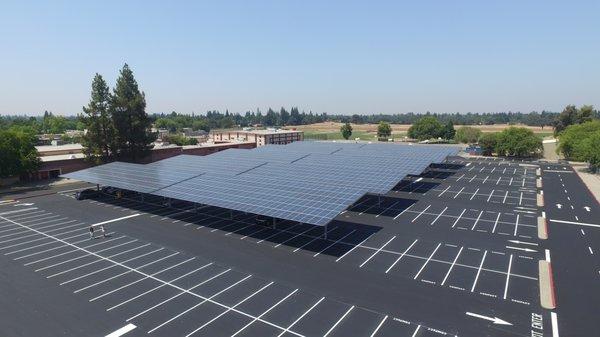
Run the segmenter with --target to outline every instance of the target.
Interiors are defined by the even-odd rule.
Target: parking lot
[[[121,320],[122,326],[131,323],[137,327],[126,336],[141,332],[169,336],[448,336],[526,336],[554,336],[551,311],[541,308],[538,262],[547,258],[551,247],[538,237],[538,218],[544,209],[537,206],[536,165],[526,162],[467,160],[457,157],[418,176],[408,177],[385,196],[368,195],[337,217],[328,227],[327,239],[323,237],[323,228],[286,221],[278,221],[275,229],[255,223],[254,215],[206,206],[197,207],[183,202],[173,202],[170,206],[160,198],[127,196],[119,200],[107,195],[83,201],[74,200],[72,192],[29,199],[30,206],[0,205],[0,249],[7,263],[19,263],[36,276],[63,287]],[[88,225],[106,222],[110,237],[89,240]],[[105,335],[111,331],[100,331],[97,335]]]

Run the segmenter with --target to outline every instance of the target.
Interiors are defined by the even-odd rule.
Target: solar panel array
[[[272,145],[250,150],[230,149],[207,156],[181,155],[146,165],[115,162],[64,175],[64,177],[187,201],[295,221],[317,225],[325,225],[350,205],[367,193],[385,194],[408,174],[419,174],[432,163],[441,162],[449,155],[454,155],[458,152],[457,148],[438,146],[416,146],[375,143],[297,142],[286,145]]]

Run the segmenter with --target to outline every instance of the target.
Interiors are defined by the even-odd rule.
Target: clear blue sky
[[[559,111],[567,104],[600,104],[600,1],[444,1],[273,1],[154,1],[28,1],[2,2],[0,13],[0,114],[26,113],[38,114],[47,109],[59,114],[76,114],[88,102],[91,80],[95,72],[102,74],[112,86],[120,68],[126,62],[132,67],[142,90],[147,94],[148,112],[204,112],[209,109],[237,111],[296,106],[308,111],[350,114],[355,113],[452,112],[480,112],[548,110]]]

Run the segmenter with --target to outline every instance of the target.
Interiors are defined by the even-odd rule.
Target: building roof
[[[75,153],[73,154],[65,154],[55,155],[41,156],[40,159],[43,162],[49,162],[65,160],[69,160],[80,159],[85,158],[85,155],[82,153]]]
[[[257,130],[219,130],[211,131],[211,133],[230,133],[251,134],[265,135],[280,134],[303,133],[303,131],[298,130],[276,129],[261,129]]]
[[[73,144],[53,145],[49,145],[35,146],[38,152],[42,155],[45,153],[60,151],[80,151],[84,150],[82,145],[77,143],[78,144]]]

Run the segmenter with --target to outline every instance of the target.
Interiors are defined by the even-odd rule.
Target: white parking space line
[[[200,299],[206,299],[206,297],[183,288],[174,284],[152,276],[142,271],[106,257],[100,255],[81,247],[75,245],[57,237],[43,233],[27,226],[0,216],[0,220],[6,220],[27,228],[30,228],[32,231],[37,232],[45,237],[75,248],[78,248],[87,253],[98,258],[118,266],[135,271],[137,273],[143,276],[149,276],[151,279],[169,286],[174,289],[181,291],[182,295],[184,293]],[[236,309],[232,309],[235,313],[252,319],[257,318],[258,321],[281,330],[285,329],[277,324],[257,317],[247,312]],[[224,308],[232,308],[225,304],[214,300],[210,300],[211,303]],[[291,334],[302,337],[302,335],[293,331],[287,331]]]
[[[72,249],[72,250],[49,256],[36,260],[25,263],[24,266],[27,266],[41,262],[58,257],[73,253],[79,251],[76,249]],[[125,238],[123,236],[116,238],[111,238],[107,240],[101,240],[103,241],[84,247],[87,249],[97,246],[105,244],[110,243],[121,238]],[[42,253],[45,253],[51,250],[62,248],[67,248],[64,246],[60,246],[38,252],[30,254],[20,257],[13,259],[18,260],[23,258],[28,257]],[[90,240],[81,240],[84,242]]]
[[[484,211],[482,209],[479,214],[471,229],[471,230],[475,230],[476,226],[480,219]]]
[[[445,207],[436,217],[430,224],[430,226],[434,224],[444,213],[448,208],[449,207]]]
[[[55,241],[49,241],[51,242],[47,242],[40,244],[20,249],[6,253],[4,253],[5,256],[10,255],[37,248],[58,243]],[[68,240],[74,238],[84,236],[89,236],[89,234],[87,233],[81,233],[83,234],[79,234],[64,238],[64,240]],[[89,239],[85,239],[87,240],[81,240],[73,243],[73,244],[80,243],[84,241],[89,241]],[[61,245],[60,248],[61,248],[65,247]]]
[[[103,259],[98,259],[91,262],[80,265],[76,267],[71,268],[45,277],[48,278],[53,278],[60,275],[71,272],[72,271],[77,270],[84,267],[103,261]],[[108,256],[108,258],[112,258],[124,254],[149,246],[150,245],[149,243],[143,245],[132,248],[119,253]]]
[[[377,326],[373,332],[370,336],[370,337],[374,337],[377,333],[381,327],[385,322],[388,318],[388,315],[386,315],[380,322]]]
[[[347,255],[354,250],[359,247],[363,247],[362,246],[373,234],[372,232],[371,234],[357,245],[352,245],[352,248],[345,253],[337,259],[334,261],[338,262]]]
[[[283,331],[276,337],[280,337],[290,329],[298,322],[310,312],[325,299],[325,297],[321,297],[321,298],[295,320]]]
[[[473,200],[473,199],[477,194],[479,190],[479,189],[478,187],[474,193],[473,191],[473,193],[469,200]]]
[[[411,222],[412,223],[413,223],[424,213],[431,207],[431,204],[429,205],[418,214]]]
[[[224,311],[196,329],[186,335],[185,337],[188,337],[194,334],[218,319],[219,318],[231,311],[231,308],[235,308],[253,297],[261,292],[265,289],[272,285],[274,283],[272,280],[271,282],[262,287],[253,293],[237,303],[230,308]],[[291,327],[292,326],[290,326],[283,331],[282,331],[280,336],[286,333]]]
[[[271,238],[281,234],[283,232],[279,231],[275,231],[277,232],[269,236],[258,241],[256,242],[258,243],[262,243],[264,241],[271,239]],[[300,225],[300,224],[293,226],[290,230]],[[268,228],[266,229],[270,229],[272,228]]]
[[[460,214],[456,219],[452,226],[453,229],[461,218],[462,216],[466,211],[466,209],[463,209],[463,210]]]
[[[395,236],[394,236],[384,244],[371,255],[358,267],[361,268],[367,263],[384,248],[393,240],[397,237]]]
[[[323,337],[327,337],[335,328],[355,307],[356,306],[351,306],[336,322],[323,336]]]
[[[504,197],[502,202],[503,204],[506,203],[506,200],[508,196],[509,191],[507,190]]]
[[[319,255],[328,249],[336,244],[337,244],[347,237],[356,232],[356,230],[352,230],[352,231],[342,237],[336,241],[325,247],[325,248],[318,252],[313,255],[313,257],[315,257]]]
[[[282,242],[281,242],[274,246],[274,248],[277,248],[283,244],[284,244],[292,240],[293,240],[298,237],[305,234],[306,233],[315,229],[315,227],[311,227],[301,232]]]
[[[503,299],[506,299],[507,297],[509,282],[512,264],[513,255],[511,253],[509,260],[508,268],[507,270],[505,286],[504,291]]]
[[[225,292],[243,282],[252,277],[252,275],[247,275],[247,276],[223,289],[216,293],[205,299],[193,306],[174,316],[168,320],[149,330],[148,332],[149,334],[166,325],[176,319],[195,309],[196,308],[205,303],[209,300]]]
[[[453,261],[444,278],[441,284],[443,286],[447,280],[459,257],[464,247],[461,247]]]
[[[495,190],[493,188],[489,195],[486,202],[489,202],[494,193]]]
[[[76,293],[83,291],[112,280],[132,272],[129,270],[118,274],[78,289],[73,292]],[[147,277],[145,277],[129,283],[120,287],[113,289],[107,292],[97,296],[89,300],[91,302],[95,301],[112,293],[116,292],[120,290],[147,279]],[[161,258],[152,261],[140,266],[135,268],[141,269],[164,260],[179,254],[179,252],[176,252]],[[187,262],[195,258],[192,258],[166,268],[160,271],[150,274],[153,276]],[[144,254],[139,257],[147,256],[158,252],[164,250],[164,248],[160,248]]]
[[[393,218],[395,220],[400,216],[411,208],[414,204],[412,204],[409,206]]]
[[[391,264],[385,272],[386,273],[388,273],[402,258],[416,243],[418,240],[419,239],[415,239],[411,245],[405,249],[403,253]]]
[[[317,236],[303,245],[299,247],[298,247],[292,251],[294,253],[316,241],[320,239],[324,239],[320,236]],[[330,233],[336,230],[339,227],[335,227],[333,228],[326,233]],[[280,234],[282,233],[281,231]]]
[[[438,197],[440,197],[451,187],[449,186],[439,194]]]
[[[481,271],[487,254],[487,250],[485,250],[480,264],[474,281],[472,287],[470,291],[473,292],[475,288]]]
[[[424,263],[417,273],[415,275],[413,278],[413,279],[417,279],[417,278],[424,269],[434,255],[441,245],[441,243],[438,243],[438,244],[426,261]]]
[[[135,325],[130,323],[123,327],[105,336],[106,337],[118,337],[122,336],[135,329],[136,327]]]
[[[268,309],[262,313],[257,317],[248,323],[238,331],[231,335],[231,337],[233,337],[237,335],[247,328],[247,327],[256,322],[256,320],[262,317],[279,305],[289,298],[291,296],[295,294],[298,290],[299,289],[296,289],[290,293],[286,296],[280,300]]]
[[[516,236],[517,234],[519,224],[519,220],[520,214],[517,214],[515,224],[513,236]]]
[[[143,296],[144,296],[161,288],[167,285],[167,283],[164,283],[144,292],[128,299],[113,306],[107,309],[106,310],[106,311],[110,311],[123,305]],[[172,279],[168,281],[169,283],[174,282],[178,280],[188,276],[213,264],[212,262],[211,262],[184,274]]]
[[[30,210],[34,210],[39,209],[36,207],[30,207],[32,208],[27,208],[10,211],[0,213],[0,216],[4,216],[12,214],[26,212]]]
[[[497,217],[494,223],[493,230],[492,228],[492,233],[495,233],[495,231],[497,227],[498,222],[501,215],[501,213],[498,213]]]
[[[181,292],[167,299],[162,301],[155,305],[137,314],[126,319],[127,323],[133,319],[145,314],[146,313],[166,303],[187,293],[192,290],[225,274],[232,270],[231,269],[227,269],[189,288],[185,291],[181,291]],[[202,298],[205,299],[207,298]]]
[[[456,199],[465,188],[466,187],[462,187],[453,198],[454,199]]]
[[[411,337],[416,337],[418,332],[419,332],[419,331],[421,327],[421,325],[418,325],[414,332],[413,333]]]
[[[74,258],[69,259],[46,266],[40,268],[35,270],[35,272],[37,272],[41,271],[61,265],[67,263],[81,259],[89,256],[88,254],[84,254]],[[137,239],[134,239],[114,246],[112,246],[96,251],[96,253],[100,253],[109,250],[120,247],[121,246],[129,244],[137,241]]]
[[[558,323],[557,319],[557,315],[555,312],[551,312],[551,318],[552,336],[555,337],[559,337]]]

